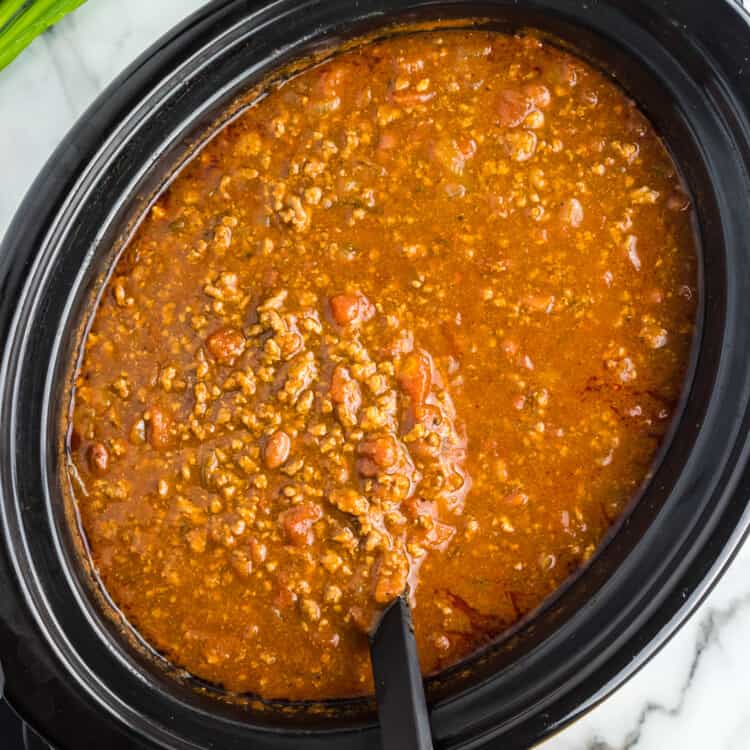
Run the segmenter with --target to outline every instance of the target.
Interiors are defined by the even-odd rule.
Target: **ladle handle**
[[[370,640],[370,646],[383,750],[432,750],[433,746],[425,697],[409,605],[403,597],[399,597],[388,606]]]

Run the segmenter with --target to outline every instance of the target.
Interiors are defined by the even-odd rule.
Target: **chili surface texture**
[[[496,637],[544,599],[589,558],[646,477],[679,398],[690,349],[696,305],[696,254],[690,204],[677,170],[652,126],[612,80],[572,55],[531,36],[447,30],[401,36],[348,51],[279,85],[217,133],[158,198],[118,261],[97,308],[75,379],[67,471],[94,564],[112,599],[142,635],[173,662],[232,691],[251,691],[268,698],[330,698],[368,693],[372,687],[365,631],[382,605],[408,588],[424,673],[440,671]]]

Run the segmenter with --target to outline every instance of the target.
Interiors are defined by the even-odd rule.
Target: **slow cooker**
[[[268,705],[250,697],[228,700],[186,675],[177,680],[107,616],[77,553],[57,475],[57,426],[67,405],[65,375],[85,313],[121,239],[168,177],[207,134],[231,101],[281,65],[332,49],[354,36],[419,24],[472,22],[475,27],[549,34],[614,77],[651,119],[675,157],[694,196],[701,256],[698,331],[681,410],[649,479],[620,524],[584,570],[531,617],[484,652],[427,681],[432,731],[438,748],[528,748],[584,713],[629,677],[664,644],[714,584],[748,530],[750,366],[746,343],[750,314],[750,25],[743,11],[728,0],[386,0],[214,0],[153,46],[108,88],[63,141],[30,190],[0,247],[0,649],[7,699],[25,721],[56,748],[221,748],[377,748],[380,736],[371,701],[340,701],[322,705]]]

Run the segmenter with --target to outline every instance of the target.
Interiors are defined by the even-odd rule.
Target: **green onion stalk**
[[[6,66],[35,38],[70,12],[82,5],[85,0],[0,0],[0,71]]]

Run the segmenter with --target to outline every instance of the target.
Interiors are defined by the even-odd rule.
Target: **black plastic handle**
[[[403,597],[399,597],[387,607],[370,641],[370,647],[383,750],[432,750],[433,744],[409,605]]]

